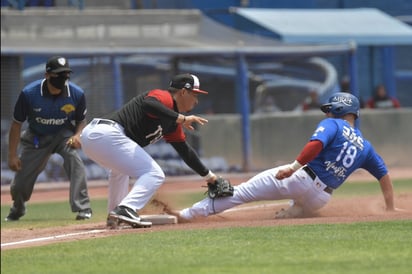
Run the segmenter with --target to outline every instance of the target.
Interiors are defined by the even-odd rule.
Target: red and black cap
[[[208,94],[208,92],[206,91],[200,90],[200,83],[198,77],[194,75],[190,74],[186,73],[188,74],[180,74],[173,77],[170,83],[170,87],[177,88],[175,89],[180,89],[184,88],[193,92],[201,93],[204,94]]]

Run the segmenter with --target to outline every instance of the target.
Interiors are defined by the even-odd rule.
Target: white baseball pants
[[[121,125],[111,121],[112,125],[100,121],[110,122],[110,120],[100,119],[95,119],[83,129],[81,136],[82,148],[85,154],[95,162],[109,170],[108,201],[108,213],[119,205],[123,205],[138,211],[142,209],[149,201],[159,187],[161,186],[165,179],[165,175],[161,168],[147,152],[135,142],[125,135],[124,130]],[[129,193],[129,177],[137,178]]]
[[[195,203],[192,207],[184,209],[179,212],[182,217],[189,220],[198,217],[206,216],[219,213],[230,208],[246,203],[257,201],[292,199],[295,204],[303,207],[305,211],[311,212],[319,209],[325,205],[330,199],[331,195],[324,191],[325,185],[318,177],[314,180],[302,169],[297,170],[291,177],[281,180],[276,179],[275,176],[279,168],[279,166],[262,172],[253,177],[246,182],[234,187],[234,195],[230,197],[211,199],[207,197],[199,202]]]

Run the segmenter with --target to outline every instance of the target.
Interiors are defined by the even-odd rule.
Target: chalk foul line
[[[1,244],[1,248],[9,246],[21,245],[24,244],[38,242],[48,241],[65,238],[76,236],[101,233],[107,231],[107,229],[100,229],[102,230],[97,230],[85,231],[81,232],[64,234],[46,237],[35,238],[31,239],[13,242],[12,242]]]

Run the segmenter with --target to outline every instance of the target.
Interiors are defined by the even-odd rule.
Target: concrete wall
[[[279,113],[257,116],[251,116],[251,139],[252,143],[251,170],[259,170],[290,162],[297,156],[312,134],[319,121],[325,116],[318,111],[298,113]],[[393,166],[402,167],[412,167],[411,161],[412,153],[412,108],[382,111],[376,110],[362,110],[360,124],[364,137],[372,143],[377,151],[383,158],[389,167]],[[242,149],[241,123],[239,115],[212,115],[206,117],[210,122],[199,129],[203,157],[221,156],[225,158],[229,165],[242,167],[243,160]]]

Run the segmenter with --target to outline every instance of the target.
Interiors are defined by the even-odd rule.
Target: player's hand
[[[281,180],[289,177],[294,173],[294,169],[290,166],[292,165],[284,165],[286,166],[281,166],[278,170],[277,174],[275,175],[276,179]]]
[[[194,128],[192,125],[193,123],[197,123],[201,125],[208,123],[208,120],[204,118],[194,115],[188,115],[190,116],[185,116],[185,120],[182,124],[183,126],[184,127],[190,130],[194,130]]]
[[[16,172],[17,171],[21,170],[21,161],[19,157],[16,156],[12,157],[14,156],[10,157],[9,158],[8,163],[9,167],[11,170]]]
[[[80,137],[77,135],[73,135],[72,137],[67,140],[66,145],[72,148],[77,149],[81,148],[81,146]]]

